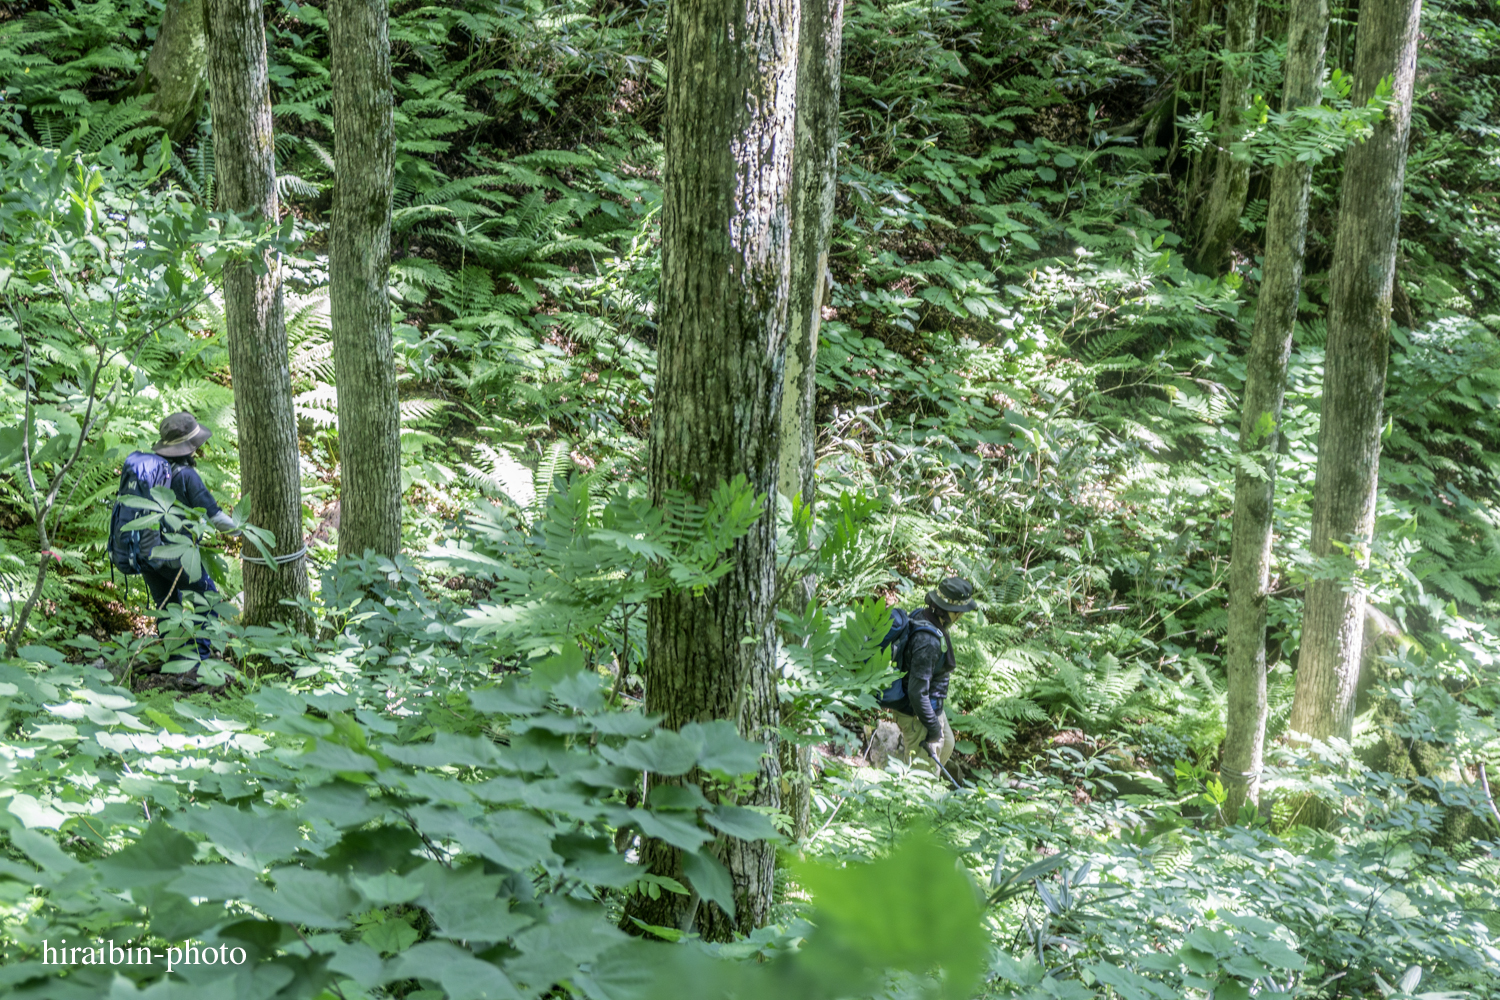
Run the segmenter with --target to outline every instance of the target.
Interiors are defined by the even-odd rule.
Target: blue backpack
[[[911,714],[906,685],[909,668],[906,661],[911,639],[921,631],[937,636],[946,646],[947,638],[937,626],[929,622],[913,619],[903,609],[892,609],[892,625],[881,645],[881,649],[890,651],[892,664],[902,670],[902,674],[880,695],[879,704],[881,708]]]
[[[116,500],[112,510],[107,548],[112,566],[127,576],[140,574],[144,565],[155,569],[174,568],[179,564],[177,560],[151,560],[151,551],[162,541],[159,531],[152,527],[123,531],[123,526],[143,515],[145,511],[122,502],[120,498],[128,496],[150,499],[150,489],[159,486],[170,487],[173,469],[169,460],[153,453],[133,452],[125,459]]]

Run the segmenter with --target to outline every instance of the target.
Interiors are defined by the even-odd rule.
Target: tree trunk
[[[1330,306],[1311,540],[1312,555],[1320,560],[1345,550],[1361,568],[1367,565],[1374,520],[1392,295],[1416,62],[1420,0],[1367,0],[1360,8],[1353,101],[1357,107],[1368,101],[1382,77],[1393,78],[1393,100],[1370,140],[1349,150],[1345,163],[1337,237],[1330,279]],[[1351,737],[1366,597],[1357,579],[1315,580],[1308,586],[1290,730],[1317,739]],[[1309,803],[1302,819],[1324,826],[1332,816],[1325,805]]]
[[[789,498],[799,495],[810,505],[814,498],[815,407],[816,401],[815,362],[824,295],[828,282],[828,256],[836,200],[843,0],[803,0],[799,35],[792,199],[792,261],[785,385],[781,408],[780,492]]]
[[[289,556],[303,549],[298,440],[294,418],[278,257],[268,252],[259,273],[250,260],[233,261],[225,266],[222,278],[243,493],[251,503],[252,523],[274,533],[273,554]],[[274,223],[278,216],[271,112],[261,0],[209,0],[210,87],[215,144],[216,179],[220,208]],[[304,559],[294,558],[279,566],[244,564],[245,604],[241,619],[252,626],[278,621],[307,625],[303,613],[280,602],[305,601],[309,593]]]
[[[399,553],[401,510],[399,414],[388,283],[393,174],[393,103],[388,32],[388,6],[385,0],[333,0],[330,9],[333,112],[336,170],[330,256],[331,322],[336,378],[341,479],[339,537],[339,556],[360,556],[368,550],[390,558]]]
[[[1273,174],[1262,281],[1248,356],[1239,443],[1241,454],[1261,471],[1259,475],[1237,469],[1233,518],[1227,647],[1228,700],[1222,778],[1229,795],[1226,813],[1232,823],[1245,803],[1257,803],[1267,714],[1265,637],[1277,458],[1287,367],[1295,326],[1303,269],[1312,164],[1295,160],[1277,167]],[[1327,0],[1295,0],[1290,11],[1285,81],[1281,107],[1285,111],[1320,103],[1329,15]]]
[[[811,506],[815,499],[816,396],[815,363],[824,294],[828,286],[828,258],[837,187],[838,124],[843,0],[806,0],[802,2],[799,35],[792,193],[792,257],[788,321],[789,333],[781,411],[781,445],[778,482],[779,493]],[[787,742],[782,747],[784,811],[792,818],[794,840],[806,836],[810,814],[811,747]],[[816,577],[805,577],[800,595],[803,604],[815,597]]]
[[[1247,103],[1251,65],[1256,44],[1257,0],[1229,0],[1226,6],[1220,78],[1220,104],[1218,120],[1218,149],[1212,152],[1214,175],[1209,195],[1202,212],[1196,258],[1197,269],[1206,273],[1217,274],[1223,270],[1230,250],[1239,232],[1239,219],[1243,211],[1249,184],[1250,162],[1231,155],[1230,146],[1239,139]]]
[[[658,378],[651,427],[649,479],[654,502],[676,488],[701,501],[720,483],[743,475],[758,495],[775,496],[791,258],[790,223],[798,5],[796,0],[680,0],[668,9],[668,86]],[[775,730],[777,711],[774,670],[775,517],[764,515],[730,553],[733,570],[702,594],[675,592],[649,602],[646,708],[673,729],[693,720],[736,719],[751,739]],[[774,850],[768,845],[729,842],[720,853],[734,879],[737,927],[747,930],[765,923],[771,902]],[[636,896],[628,913],[649,923],[680,928],[689,918],[691,903],[665,893],[659,901]],[[774,748],[765,756],[753,802],[776,805],[779,798],[779,769]],[[645,851],[654,872],[674,875],[681,869],[676,851],[654,842]],[[713,906],[698,911],[698,926],[706,937],[724,939],[733,927]]]
[[[152,123],[161,127],[175,140],[183,137],[197,124],[199,107],[207,76],[208,46],[206,30],[206,0],[166,0],[156,38],[144,68],[132,88],[135,94],[152,94],[149,105]]]

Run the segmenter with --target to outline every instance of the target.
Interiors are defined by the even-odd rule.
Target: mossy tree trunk
[[[394,154],[393,107],[387,3],[383,0],[333,0],[329,10],[336,170],[330,253],[331,324],[336,377],[340,475],[339,556],[359,556],[369,551],[392,558],[400,551],[401,500],[399,407],[388,285]]]
[[[1210,151],[1213,173],[1208,195],[1199,217],[1198,236],[1195,258],[1197,268],[1206,273],[1217,274],[1223,270],[1236,237],[1249,186],[1250,164],[1247,158],[1233,155],[1230,147],[1240,139],[1248,103],[1252,62],[1257,40],[1257,0],[1227,0],[1222,44],[1216,149]]]
[[[741,476],[769,502],[776,491],[791,257],[790,210],[799,4],[794,0],[680,0],[668,12],[668,79],[662,231],[659,361],[650,439],[649,481],[653,500],[676,488],[702,501],[721,483]],[[773,740],[778,718],[774,669],[775,519],[770,509],[730,553],[734,569],[704,593],[673,593],[648,603],[646,707],[674,729],[691,721],[733,718],[747,737],[768,743],[752,802],[779,806],[779,768]],[[734,881],[736,918],[671,894],[633,900],[627,914],[652,924],[682,928],[694,919],[705,937],[721,940],[768,920],[774,876],[774,851],[771,846],[728,839],[717,848]],[[678,851],[650,841],[644,853],[654,872],[681,877]]]
[[[1267,714],[1265,637],[1275,489],[1287,366],[1291,349],[1303,272],[1312,164],[1293,160],[1277,167],[1273,176],[1261,284],[1246,369],[1239,447],[1244,460],[1254,465],[1254,472],[1242,465],[1236,472],[1232,536],[1227,647],[1228,700],[1222,778],[1229,795],[1226,814],[1232,822],[1246,803],[1257,803]],[[1329,18],[1327,0],[1294,0],[1290,13],[1282,110],[1319,104]]]
[[[1312,556],[1322,560],[1346,552],[1359,570],[1367,565],[1374,521],[1392,297],[1416,61],[1420,0],[1367,0],[1360,8],[1353,101],[1357,107],[1368,101],[1383,77],[1393,80],[1392,102],[1369,140],[1350,149],[1346,157],[1336,244],[1330,279],[1330,305],[1311,539]],[[1351,737],[1365,610],[1365,593],[1357,579],[1317,579],[1308,586],[1290,730],[1315,739]],[[1308,802],[1301,818],[1311,825],[1326,825],[1332,818],[1327,804]]]
[[[152,122],[166,130],[173,139],[181,139],[197,124],[207,76],[208,53],[206,0],[166,0],[153,45],[145,66],[133,85],[134,94],[151,94],[148,104]]]
[[[843,0],[803,0],[799,34],[792,195],[792,258],[788,320],[789,332],[781,410],[781,445],[778,490],[789,499],[800,496],[809,507],[815,500],[816,397],[815,364],[824,297],[828,284],[828,259],[836,199]],[[793,836],[800,840],[808,831],[810,812],[811,748],[788,741],[782,745],[784,809],[793,820]],[[798,596],[804,602],[815,597],[815,577],[806,578]]]
[[[279,258],[269,252],[262,261],[238,260],[225,265],[222,281],[242,483],[252,511],[252,523],[274,533],[273,553],[290,555],[303,548],[299,455],[284,320]],[[220,209],[244,214],[261,223],[274,223],[278,216],[272,124],[262,3],[258,0],[208,0],[210,91],[214,132],[216,180]],[[280,620],[306,626],[305,615],[281,602],[306,600],[309,592],[304,559],[295,559],[278,566],[244,565],[244,622],[257,626]]]

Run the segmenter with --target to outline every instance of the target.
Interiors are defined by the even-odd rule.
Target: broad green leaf
[[[513,681],[494,687],[482,688],[469,692],[469,703],[479,712],[512,715],[531,715],[545,709],[550,700],[550,692]]]
[[[716,857],[705,851],[693,851],[682,854],[683,873],[702,899],[717,904],[732,920],[736,914],[732,880],[728,871]]]
[[[139,840],[96,863],[107,884],[124,888],[134,888],[164,883],[173,879],[193,860],[196,846],[189,838],[159,822],[148,825]]]
[[[577,916],[564,916],[569,910],[560,908],[550,920],[540,921],[514,937],[514,946],[524,954],[520,957],[507,960],[505,969],[516,983],[534,989],[543,989],[572,974],[580,963],[588,962],[624,939],[624,934],[599,913],[582,913],[572,910]]]
[[[312,750],[302,755],[299,761],[306,766],[324,768],[333,772],[373,773],[378,770],[379,764],[371,757],[354,751],[344,746],[319,739]]]
[[[711,804],[696,785],[670,785],[665,784],[652,786],[646,800],[653,809],[683,810],[711,809]]]
[[[307,789],[307,801],[300,811],[304,816],[325,820],[341,829],[362,825],[382,812],[381,805],[366,792],[365,787],[341,780],[335,781]]]
[[[392,918],[370,926],[362,932],[360,940],[376,952],[383,955],[394,954],[404,951],[416,942],[421,935],[414,927],[402,920]]]
[[[297,822],[290,814],[262,809],[252,812],[221,804],[216,804],[206,809],[190,809],[172,819],[172,825],[181,830],[203,834],[221,855],[233,863],[258,873],[272,862],[289,856],[297,851],[302,842]]]
[[[430,941],[416,945],[389,964],[388,979],[416,979],[439,983],[447,993],[449,1000],[521,1000],[521,995],[503,971],[493,964],[479,960],[469,952],[446,942]]]
[[[705,770],[737,775],[753,773],[759,769],[761,758],[766,752],[765,745],[744,739],[730,721],[714,720],[705,724],[689,723],[681,728],[681,736],[697,748],[698,765]]]
[[[352,979],[369,990],[385,982],[385,964],[375,950],[363,941],[341,945],[329,963],[329,968]]]
[[[1114,988],[1127,1000],[1177,1000],[1178,996],[1177,992],[1158,982],[1146,978],[1134,972],[1106,962],[1099,962],[1087,967],[1098,981]]]
[[[392,872],[384,872],[379,874],[366,877],[354,876],[351,881],[371,902],[380,905],[404,904],[416,899],[425,890],[422,882],[414,878],[398,875]]]
[[[519,811],[509,811],[497,820],[492,820],[494,834],[481,829],[455,810],[432,806],[421,806],[410,810],[411,816],[429,837],[451,838],[468,851],[482,856],[513,870],[526,870],[539,862],[549,862],[556,857],[549,848],[550,838],[543,834],[551,832],[541,820]]]
[[[439,936],[486,942],[504,941],[531,923],[530,917],[510,911],[510,900],[502,895],[503,880],[500,876],[485,875],[480,865],[466,865],[456,869],[449,869],[435,863],[429,863],[409,876],[424,885],[424,893],[416,900],[432,914],[437,923]]]
[[[641,809],[628,810],[629,821],[637,825],[646,836],[654,837],[681,849],[691,851],[695,850],[704,843],[712,839],[711,835],[689,819],[670,813],[655,814]]]
[[[1214,1000],[1250,1000],[1251,994],[1247,986],[1235,980],[1222,978],[1214,988],[1213,993]]]
[[[45,872],[51,875],[64,875],[78,868],[79,862],[63,852],[52,838],[28,828],[10,830],[9,835],[12,844],[19,849]]]
[[[670,730],[659,730],[646,741],[632,741],[619,748],[601,746],[598,751],[607,760],[613,763],[666,776],[674,776],[686,773],[699,761],[702,743]]]
[[[512,769],[506,766],[497,747],[490,740],[439,731],[430,742],[408,745],[384,744],[381,748],[382,753],[394,760],[416,767],[452,767],[461,766]]]
[[[1212,928],[1198,927],[1190,931],[1183,940],[1185,945],[1216,956],[1223,956],[1233,953],[1236,949],[1234,939],[1225,931]]]
[[[765,840],[778,841],[782,839],[771,820],[764,814],[748,808],[721,804],[704,813],[704,820],[712,827],[730,836],[749,841]]]
[[[66,814],[28,794],[20,793],[13,796],[7,806],[7,811],[19,818],[26,828],[59,829],[68,818]]]
[[[272,870],[271,874],[276,883],[274,891],[264,886],[258,886],[246,895],[245,900],[276,920],[320,928],[341,928],[347,926],[347,915],[362,902],[360,895],[342,879],[325,873],[294,867],[285,867]]]
[[[1253,949],[1256,956],[1276,968],[1297,971],[1307,968],[1307,960],[1278,939],[1258,939]]]
[[[817,935],[808,944],[810,962],[832,949],[860,957],[871,969],[897,968],[923,974],[938,966],[946,970],[942,991],[951,998],[969,997],[984,965],[990,939],[982,921],[976,887],[955,867],[955,857],[924,830],[909,834],[888,856],[873,863],[836,868],[812,862],[796,862],[792,866],[795,877],[811,894],[823,943]]]
[[[219,900],[233,900],[243,897],[258,884],[254,874],[242,867],[231,864],[213,864],[188,867],[168,884],[168,889],[189,898],[203,898]]]

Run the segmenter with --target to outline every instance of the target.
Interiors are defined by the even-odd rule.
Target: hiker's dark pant
[[[194,583],[186,583],[176,569],[160,570],[145,565],[142,569],[142,575],[152,596],[153,607],[160,609],[169,604],[182,604],[181,591],[186,590],[202,595],[219,592],[205,569],[200,580]],[[203,660],[211,654],[211,647],[208,638],[200,637],[196,640],[198,659]]]

